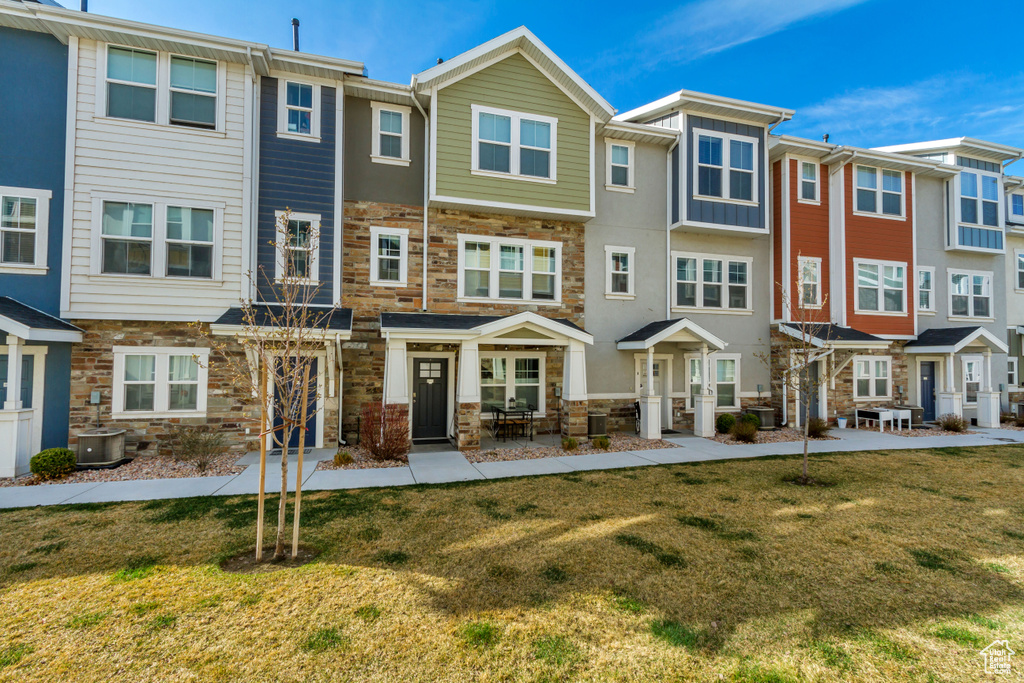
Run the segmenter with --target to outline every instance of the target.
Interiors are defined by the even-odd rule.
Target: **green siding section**
[[[436,194],[471,200],[483,200],[589,212],[590,205],[590,116],[520,54],[513,55],[437,92],[437,141]],[[557,182],[553,184],[472,175],[472,119],[471,108],[473,104],[557,118]]]

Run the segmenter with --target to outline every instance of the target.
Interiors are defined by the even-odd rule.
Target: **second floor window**
[[[521,178],[539,180],[556,180],[557,122],[555,118],[472,105],[473,129],[472,172],[503,174]]]
[[[151,275],[152,269],[153,234],[153,206],[148,204],[121,202],[104,202],[102,220],[102,272],[106,274],[122,274]]]
[[[1016,218],[1024,218],[1024,195],[1020,194],[1011,194],[1010,211],[1012,216]]]
[[[856,166],[856,211],[863,213],[872,213],[890,216],[903,216],[903,172],[864,166]]]
[[[798,262],[800,277],[800,306],[809,308],[821,306],[821,259],[801,257]]]
[[[179,277],[211,278],[213,273],[214,231],[214,211],[209,209],[197,209],[174,206],[168,206],[166,228],[167,275]]]
[[[98,235],[98,267],[94,272],[98,274],[188,278],[209,280],[217,276],[218,212],[215,208],[187,206],[162,202],[152,203],[125,201],[101,201],[99,205],[100,217]]]
[[[374,226],[371,231],[370,282],[375,285],[382,286],[396,286],[403,285],[407,282],[408,260],[408,230],[403,228],[387,228]]]
[[[950,272],[950,315],[960,317],[966,317],[987,318],[991,316],[992,278],[992,273]]]
[[[185,57],[172,56],[170,66],[170,122],[174,124],[185,125],[212,129],[216,127],[217,63]]]
[[[960,220],[964,223],[994,227],[999,227],[999,183],[998,178],[992,175],[981,174],[974,172],[962,171],[960,175],[961,213]]]
[[[901,313],[905,311],[905,265],[881,262],[867,262],[857,261],[855,265],[857,276],[857,304],[856,308],[858,312],[876,312]]]
[[[917,270],[918,280],[918,311],[934,311],[934,268],[928,267],[922,267]]]
[[[818,201],[818,164],[811,162],[801,162],[800,200],[809,201]]]
[[[409,121],[411,111],[410,107],[375,102],[371,102],[371,113],[373,117],[371,151],[371,160],[375,162],[396,165],[406,165],[410,164]]]
[[[755,152],[756,145],[753,140],[730,136],[695,133],[697,146],[696,173],[697,177],[696,192],[698,196],[743,201],[753,201],[756,183]]]
[[[459,296],[471,299],[498,299],[543,302],[554,302],[560,300],[560,246],[556,243],[459,235]]]
[[[613,298],[631,298],[634,294],[634,265],[633,260],[636,248],[630,247],[621,247],[605,246],[606,258],[606,296]]]
[[[277,124],[277,136],[283,138],[297,140],[309,143],[316,143],[320,141],[321,96],[321,86],[317,84],[278,79]]]
[[[606,150],[608,166],[607,171],[606,186],[610,189],[625,191],[631,191],[634,187],[634,151],[636,146],[631,142],[607,140],[606,145]]]
[[[157,53],[127,48],[110,46],[107,52],[107,116],[151,122],[156,122],[157,79]]]
[[[115,118],[216,130],[218,122],[218,94],[219,68],[217,62],[170,54],[111,45],[106,49],[106,92],[105,111],[101,101],[99,113]]]
[[[676,267],[675,307],[745,311],[750,309],[749,283],[751,260],[744,258],[691,254],[677,254],[675,257]]]
[[[37,198],[4,195],[0,197],[0,265],[34,265],[36,261],[37,212]]]

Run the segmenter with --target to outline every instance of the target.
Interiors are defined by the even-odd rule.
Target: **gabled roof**
[[[713,350],[720,351],[726,347],[727,343],[692,321],[685,318],[652,322],[617,341],[617,349],[622,350],[646,350],[664,341],[681,341],[684,336],[689,341],[698,341],[706,344]]]
[[[66,321],[27,305],[7,296],[0,296],[0,330],[28,341],[77,342],[82,341],[82,330]]]
[[[591,335],[568,319],[556,319],[548,318],[532,312],[524,312],[506,316],[459,314],[410,313],[398,313],[382,312],[380,318],[381,333],[413,333],[458,334],[467,339],[487,335],[500,334],[505,331],[528,325],[532,325],[562,336],[589,343],[594,342]]]
[[[682,110],[712,116],[724,116],[740,118],[763,124],[774,124],[789,120],[794,114],[793,110],[741,100],[687,90],[681,90],[658,100],[616,116],[615,120],[622,121],[647,122],[673,110]]]
[[[413,76],[415,86],[419,92],[436,87],[441,88],[448,82],[475,71],[506,54],[519,51],[538,65],[552,80],[573,97],[588,111],[603,122],[610,120],[615,112],[614,108],[573,70],[531,32],[524,25]]]
[[[805,329],[810,336],[811,343],[815,346],[823,348],[831,347],[836,348],[883,348],[891,345],[891,341],[849,327],[845,327],[829,323],[803,323],[789,322],[779,324],[778,329],[785,334],[798,339],[804,338]]]
[[[968,137],[959,137],[940,140],[911,143],[879,147],[874,149],[886,152],[907,154],[950,151],[959,152],[969,156],[995,160],[1000,162],[1019,159],[1024,157],[1024,149]]]
[[[1008,353],[1008,345],[982,326],[969,326],[967,327],[933,328],[920,333],[916,339],[909,342],[904,347],[906,352],[918,354],[927,353],[957,353],[969,346],[977,344],[988,346],[991,350],[1004,353]]]

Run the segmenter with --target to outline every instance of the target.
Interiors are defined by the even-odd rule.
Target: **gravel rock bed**
[[[371,457],[367,450],[357,446],[340,449],[349,452],[353,457],[353,462],[348,464],[337,466],[333,461],[333,459],[323,460],[318,463],[317,470],[346,470],[395,467],[403,467],[408,465],[407,460],[377,460]]]
[[[884,432],[887,435],[895,435],[909,438],[920,437],[949,436],[958,436],[976,434],[981,432],[969,430],[962,432],[954,432],[937,428],[915,429],[891,430],[887,427]],[[856,430],[878,433],[878,428],[860,427]]]
[[[756,444],[772,443],[795,442],[803,441],[804,436],[802,431],[789,428],[780,428],[770,431],[758,431]],[[715,433],[717,434],[709,440],[730,445],[755,445],[750,443],[736,441],[732,435]],[[817,438],[810,437],[809,441],[817,441],[838,440],[837,437],[829,436]]]
[[[234,464],[240,458],[236,452],[219,456],[202,473],[192,464],[179,461],[167,456],[142,456],[116,468],[77,471],[63,479],[41,481],[32,474],[13,479],[0,479],[0,487],[79,483],[94,483],[120,481],[235,475],[243,471],[246,467]]]
[[[555,446],[538,448],[525,447],[521,448],[495,449],[484,451],[472,451],[463,453],[470,463],[512,461],[606,452],[638,451],[678,447],[674,444],[663,440],[647,440],[634,435],[624,434],[612,434],[608,436],[612,445],[607,449],[599,449],[592,446],[589,440],[581,441],[579,447],[573,451],[567,451]]]

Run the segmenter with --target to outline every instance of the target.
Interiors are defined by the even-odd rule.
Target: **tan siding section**
[[[520,54],[515,54],[439,91],[437,98],[437,141],[436,194],[444,196],[590,212],[590,157],[591,151],[590,116]],[[480,176],[471,174],[472,146],[472,123],[471,108],[474,104],[557,118],[557,182],[553,184]]]
[[[224,135],[205,134],[177,126],[141,125],[106,120],[96,116],[97,86],[98,43],[84,39],[80,44],[76,125],[76,144],[71,261],[70,316],[124,319],[177,320],[213,319],[238,301],[243,277],[242,230],[243,144],[245,68],[241,65],[227,65]],[[93,263],[93,194],[105,196],[131,195],[148,196],[187,205],[191,201],[223,204],[221,278],[215,281],[173,278],[101,276],[93,273]]]

